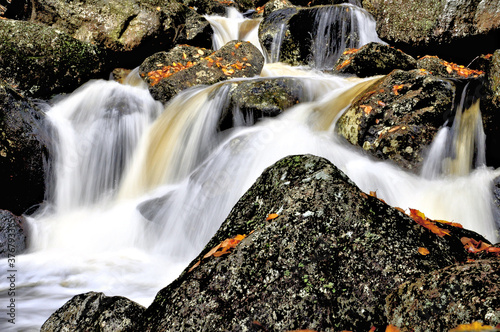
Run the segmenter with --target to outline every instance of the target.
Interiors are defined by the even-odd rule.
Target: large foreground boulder
[[[384,160],[391,160],[403,168],[417,170],[423,160],[424,153],[440,127],[453,116],[456,87],[454,83],[432,75],[427,70],[413,70],[409,71],[395,70],[369,87],[356,98],[352,104],[340,118],[337,124],[337,131],[352,144],[361,147],[370,154]]]
[[[98,47],[94,45],[80,41],[64,33],[51,28],[30,22],[10,20],[0,20],[0,77],[19,89],[27,96],[47,99],[55,94],[72,91],[76,88],[92,78],[99,78],[109,76],[108,54]]]
[[[416,280],[409,281],[403,284],[387,298],[387,309],[389,322],[404,331],[422,332],[427,331],[447,331],[461,324],[468,324],[472,322],[479,321],[486,325],[495,326],[500,325],[500,259],[481,260],[450,266],[438,271],[434,271]]]
[[[452,234],[441,238],[419,225],[402,213],[379,200],[364,194],[341,172],[326,160],[311,156],[291,156],[278,162],[266,171],[239,201],[219,230],[205,248],[176,281],[159,292],[141,319],[141,330],[146,331],[246,331],[259,328],[270,331],[282,331],[298,329],[311,329],[321,331],[348,330],[367,331],[373,326],[385,328],[385,297],[398,285],[421,275],[466,259],[466,254],[458,237]],[[239,242],[233,251],[224,253],[226,244]],[[427,248],[429,255],[419,254],[419,248]]]
[[[377,22],[377,31],[380,38],[414,56],[435,55],[459,63],[467,64],[479,54],[492,52],[500,47],[500,13],[497,0],[486,0],[482,1],[470,0],[445,1],[425,0],[410,0],[406,1],[390,0],[362,0],[363,7],[373,15]]]
[[[32,20],[45,24],[62,31],[81,41],[94,44],[112,51],[114,55],[115,66],[123,66],[131,68],[139,65],[146,56],[163,49],[168,49],[179,43],[188,43],[196,46],[207,47],[211,44],[211,36],[212,30],[207,20],[194,10],[185,5],[174,0],[163,1],[155,0],[142,1],[138,0],[103,0],[81,1],[45,0],[43,1],[34,1]]]
[[[117,296],[107,297],[103,293],[89,292],[87,293],[78,295],[69,300],[68,302],[54,313],[49,318],[42,326],[41,331],[48,332],[79,331],[112,332],[132,332],[139,331],[135,323],[146,308],[126,298]]]
[[[0,188],[2,188],[2,198],[0,202],[0,209],[5,209],[11,211],[17,215],[21,215],[30,208],[39,204],[44,200],[45,194],[46,164],[49,157],[49,137],[44,113],[37,108],[32,102],[22,96],[8,85],[0,81]]]
[[[0,258],[6,258],[4,257],[15,258],[12,260],[7,261],[14,270],[16,265],[15,259],[16,255],[23,253],[27,246],[27,227],[25,218],[21,216],[17,216],[6,210],[0,210]]]

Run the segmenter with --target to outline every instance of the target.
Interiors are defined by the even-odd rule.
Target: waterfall
[[[228,105],[229,83],[187,89],[165,105],[155,102],[141,83],[131,75],[128,86],[102,80],[89,82],[70,95],[55,101],[47,114],[57,130],[57,146],[53,190],[46,208],[28,219],[30,231],[30,250],[17,258],[19,267],[16,300],[19,304],[19,315],[15,325],[0,326],[1,331],[36,331],[48,317],[74,295],[89,291],[101,291],[110,296],[124,296],[148,307],[158,291],[173,281],[200,251],[222,223],[233,206],[264,170],[283,157],[294,154],[315,154],[328,159],[344,172],[365,192],[374,191],[389,204],[405,209],[417,208],[431,218],[458,222],[494,241],[499,238],[490,204],[491,196],[490,185],[499,172],[483,167],[457,171],[461,176],[428,176],[412,174],[385,162],[370,158],[338,137],[335,132],[335,122],[355,96],[376,78],[355,79],[329,75],[313,70],[274,63],[265,65],[262,76],[247,81],[273,77],[293,77],[302,87],[303,101],[273,118],[259,119],[255,125],[235,120],[240,126],[221,132],[218,128],[221,113]],[[462,147],[471,148],[472,127],[480,121],[478,106],[471,104],[455,117],[454,128],[443,129],[436,138],[429,157],[429,169],[441,170],[451,145],[456,156],[469,162],[471,153],[460,152]],[[245,25],[246,20],[239,16],[234,18],[209,18],[212,25],[218,20],[226,21],[227,25],[216,32],[215,40],[234,39],[233,32]],[[364,25],[374,33],[371,19],[352,5],[346,5],[359,25]],[[0,300],[5,304],[8,285],[5,269],[0,275]],[[450,136],[454,136],[459,143],[447,144]],[[256,25],[252,31],[237,34],[249,36],[255,34]],[[328,51],[321,61],[330,61],[331,55]],[[461,136],[468,137],[461,143]]]

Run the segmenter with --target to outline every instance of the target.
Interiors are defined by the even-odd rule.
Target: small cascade
[[[56,154],[55,170],[57,178],[54,188],[48,191],[54,193],[54,197],[49,200],[54,202],[57,211],[70,210],[75,207],[89,205],[102,200],[109,196],[119,186],[123,171],[131,159],[134,150],[145,129],[161,111],[161,104],[153,100],[147,90],[122,85],[115,82],[95,81],[85,85],[69,97],[55,104],[47,114],[57,130],[58,142]]]
[[[422,176],[428,178],[437,178],[441,176],[467,176],[474,169],[486,165],[485,150],[485,137],[479,103],[479,99],[473,101],[471,105],[466,108],[469,90],[467,85],[462,94],[460,102],[456,110],[455,116],[452,127],[445,126],[440,129],[433,142],[422,169]]]
[[[311,58],[310,62],[313,67],[320,69],[332,69],[338,59],[347,48],[358,48],[370,42],[374,42],[385,43],[379,39],[375,29],[375,22],[369,13],[365,10],[356,6],[348,4],[343,4],[316,11],[315,22],[315,29],[312,33],[313,37],[313,41],[311,47]]]
[[[227,43],[233,40],[240,40],[249,41],[263,53],[258,37],[258,27],[261,19],[248,19],[246,18],[234,8],[231,7],[227,9],[227,17],[212,15],[204,16],[211,25],[214,32],[213,39],[213,49],[218,50]]]

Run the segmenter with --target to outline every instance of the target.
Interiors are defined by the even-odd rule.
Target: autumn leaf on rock
[[[445,236],[450,234],[450,231],[440,228],[431,220],[425,217],[425,214],[419,211],[420,210],[412,209],[410,207],[410,217],[419,224],[424,227],[428,229],[433,233],[441,237]]]
[[[367,115],[369,115],[372,110],[372,107],[368,105],[360,105],[359,107],[363,109],[363,112]]]
[[[230,253],[230,250],[236,247],[246,236],[247,235],[242,235],[238,234],[233,238],[229,238],[223,241],[219,244],[213,248],[206,254],[204,255],[202,259],[201,259],[190,268],[188,272],[191,272],[195,268],[200,265],[201,261],[208,258],[212,256],[215,257],[219,257],[226,254]]]
[[[470,324],[462,324],[451,330],[450,331],[450,332],[467,331],[482,331],[486,330],[493,331],[495,330],[495,328],[491,326],[485,325],[479,322],[474,322]]]
[[[272,213],[268,215],[266,219],[266,221],[272,220],[277,218],[279,215],[274,213]]]
[[[424,247],[420,247],[419,246],[418,251],[421,255],[425,255],[424,256],[429,254],[430,253],[428,249]]]
[[[388,325],[386,328],[385,332],[400,332],[399,328],[395,327],[397,326],[392,325]]]
[[[486,252],[491,253],[498,256],[500,255],[500,249],[499,247],[495,247],[489,244],[470,238],[466,237],[461,237],[461,241],[467,251],[471,253],[478,253],[482,251]]]

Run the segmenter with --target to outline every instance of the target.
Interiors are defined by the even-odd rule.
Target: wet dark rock
[[[155,99],[166,102],[182,90],[198,85],[209,85],[232,78],[249,77],[259,75],[263,67],[264,59],[259,50],[249,42],[239,41],[231,41],[219,50],[208,55],[205,49],[191,49],[189,57],[198,55],[197,60],[188,64],[188,57],[186,52],[176,48],[175,51],[178,57],[177,63],[181,62],[183,66],[182,70],[169,68],[170,64],[164,67],[160,67],[159,64],[166,64],[167,60],[171,60],[171,54],[167,53],[156,54],[153,59],[147,59],[144,65],[141,65],[140,74],[149,85],[149,91]],[[160,75],[160,80],[155,81],[148,70],[155,67],[159,69],[154,75]],[[187,55],[182,63],[183,54]]]
[[[96,46],[79,41],[64,33],[51,28],[30,22],[9,20],[0,20],[0,77],[23,92],[27,96],[47,99],[54,94],[72,91],[76,88],[90,79],[104,77],[109,75],[108,54]]]
[[[498,146],[500,146],[500,50],[496,50],[492,56],[488,58],[489,62],[486,69],[485,89],[482,91],[484,94],[481,99],[480,105],[486,138],[486,159],[487,165],[495,168],[500,167],[500,155],[498,152]]]
[[[407,71],[395,70],[369,87],[357,97],[349,108],[340,118],[337,124],[337,129],[340,135],[346,138],[350,143],[361,147],[371,155],[384,160],[391,160],[401,167],[416,171],[419,167],[427,146],[431,143],[438,130],[453,113],[456,90],[454,83],[432,75],[424,70],[417,70]]]
[[[269,1],[265,4],[264,9],[263,16],[266,17],[273,12],[277,10],[294,7],[294,6],[290,1],[286,0],[273,0]]]
[[[370,43],[363,46],[358,50],[348,50],[338,59],[335,69],[338,73],[347,74],[353,74],[359,77],[365,77],[377,75],[384,75],[389,74],[393,69],[410,70],[417,68],[417,61],[412,57],[392,47],[378,43]]]
[[[427,55],[435,55],[453,62],[467,64],[479,54],[492,52],[500,47],[500,11],[498,11],[498,1],[494,0],[478,1],[474,0],[440,1],[429,0],[421,1],[371,0],[362,0],[363,7],[373,15],[377,22],[377,31],[381,39],[415,57]]]
[[[212,30],[205,18],[189,7],[174,0],[163,1],[155,0],[142,1],[138,0],[103,0],[81,1],[46,0],[34,2],[34,14],[32,20],[43,23],[66,33],[79,40],[97,45],[113,52],[114,66],[121,66],[131,68],[138,66],[145,57],[160,50],[168,49],[177,44],[188,43],[196,46],[207,47],[211,44],[211,38]]]
[[[48,159],[50,138],[44,113],[37,108],[32,102],[22,96],[8,85],[0,81],[0,186],[4,193],[0,202],[0,209],[5,209],[11,211],[17,215],[20,215],[30,208],[43,202],[45,194],[46,164]]]
[[[342,5],[335,5],[331,6],[319,6],[308,8],[293,7],[274,11],[263,19],[259,28],[259,39],[262,46],[266,51],[270,60],[274,62],[280,61],[292,65],[308,65],[322,69],[331,69],[346,48],[354,48],[358,46],[359,42],[358,19],[353,10],[365,11],[360,8]],[[325,29],[330,29],[327,34]]]
[[[41,332],[84,331],[109,332],[133,332],[138,331],[136,323],[146,308],[126,298],[117,296],[107,297],[103,293],[89,292],[84,294],[76,295],[50,316],[41,328]]]
[[[9,211],[5,210],[0,210],[0,258],[4,258],[9,256],[14,257],[19,254],[23,253],[27,246],[27,225],[24,217],[15,215]]]
[[[372,326],[379,328],[387,326],[384,311],[386,297],[396,286],[421,275],[466,259],[466,254],[458,237],[454,236],[438,237],[416,223],[407,216],[375,198],[363,194],[347,177],[328,161],[315,156],[291,156],[279,161],[265,172],[238,202],[219,230],[191,266],[201,259],[201,264],[190,271],[186,269],[178,279],[159,292],[141,320],[141,331],[175,331],[182,330],[233,331],[252,330],[256,323],[270,331],[282,331],[306,328],[321,331],[345,330],[367,331]],[[224,240],[239,234],[248,234],[231,253],[218,257],[202,258],[206,253]],[[426,247],[431,253],[425,256],[418,254],[418,247]],[[265,221],[268,213],[280,214],[276,219]]]
[[[404,331],[447,331],[461,324],[469,324],[478,320],[486,325],[495,326],[500,323],[500,258],[487,260],[479,260],[467,263],[450,266],[440,270],[434,271],[416,280],[408,281],[397,288],[387,299],[387,310],[389,322]]]
[[[293,78],[272,78],[268,79],[260,79],[230,83],[220,89],[230,89],[227,93],[229,101],[227,106],[222,113],[219,122],[219,130],[223,130],[242,125],[252,125],[260,119],[270,117],[274,117],[280,114],[289,108],[304,100],[303,92],[303,88],[300,81]],[[222,93],[218,89],[216,93]]]
[[[191,8],[197,12],[202,15],[217,15],[224,16],[228,8],[236,6],[232,1],[210,0],[182,0],[178,2],[180,2]]]
[[[360,1],[356,0],[290,0],[290,1],[293,5],[300,6],[308,7],[322,5],[333,5],[345,3],[349,3],[357,5],[360,5]]]
[[[427,70],[432,74],[436,76],[447,78],[465,79],[470,78],[476,78],[485,74],[478,70],[473,70],[462,65],[460,65],[443,60],[435,56],[425,56],[417,60],[418,68]]]
[[[24,20],[28,19],[31,15],[32,7],[32,2],[29,0],[14,0],[16,1],[8,0],[0,0],[0,17],[19,20]]]

